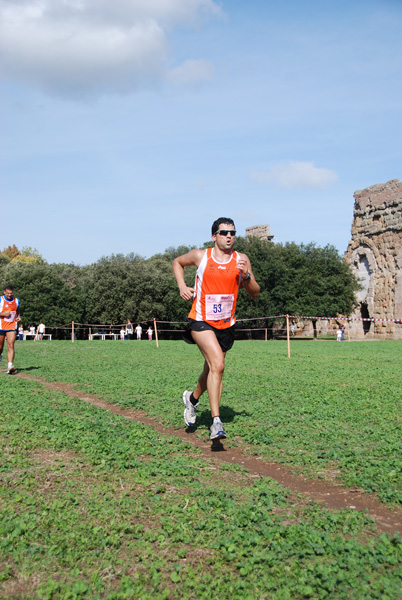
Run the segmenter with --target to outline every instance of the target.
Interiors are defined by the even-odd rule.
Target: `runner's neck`
[[[212,258],[217,262],[221,264],[224,264],[230,262],[233,252],[231,249],[227,252],[223,251],[217,251],[216,247],[214,247],[211,252]]]

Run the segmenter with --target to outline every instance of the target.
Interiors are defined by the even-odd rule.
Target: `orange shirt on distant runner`
[[[10,317],[0,317],[0,330],[5,331],[12,331],[17,330],[17,323],[16,318],[18,314],[20,303],[19,299],[13,297],[12,300],[8,300],[4,295],[0,299],[0,313],[11,311]]]
[[[205,253],[197,270],[195,281],[195,294],[190,312],[188,317],[197,321],[204,321],[218,329],[225,329],[234,325],[236,320],[235,313],[238,293],[241,286],[242,280],[237,264],[239,255],[236,251],[232,252],[230,259],[227,263],[219,263],[213,256],[213,249],[208,248]]]

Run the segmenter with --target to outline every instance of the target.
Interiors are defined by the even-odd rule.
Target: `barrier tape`
[[[278,315],[274,316],[262,317],[258,317],[243,319],[237,319],[236,322],[254,321],[257,320],[269,320],[285,317],[286,319],[286,315]]]
[[[383,322],[390,322],[401,323],[402,319],[394,319],[372,318],[363,318],[345,317],[341,316],[337,317],[319,317],[303,316],[285,315],[281,315],[281,317],[287,317],[294,319],[299,319],[322,320],[329,320],[348,321]]]
[[[77,326],[84,327],[109,328],[107,329],[113,328],[122,327],[127,325],[127,322],[120,324],[98,324],[100,323],[94,324],[83,324],[75,322],[74,323],[74,327]],[[147,320],[141,321],[135,320],[135,323],[140,324],[145,324],[151,322],[153,322],[153,319],[149,319]],[[71,324],[65,327],[70,328],[71,328]],[[131,324],[134,325],[134,323]]]
[[[281,314],[283,315],[267,316],[242,319],[237,319],[237,323],[253,321],[269,320],[283,318],[295,319],[318,320],[316,321],[324,320],[329,321],[333,320],[338,321],[361,322],[385,322],[402,323],[402,319],[378,318],[360,318],[339,316],[335,317],[309,316],[295,315],[291,315]],[[125,327],[128,323],[110,325],[100,324],[83,324],[74,322],[74,327],[91,327],[109,329],[115,329],[119,327]],[[180,324],[187,323],[187,321],[160,321],[155,319],[156,324]],[[71,324],[60,326],[48,326],[47,329],[70,329],[72,328]],[[146,324],[153,321],[153,319],[149,319],[145,321],[134,321],[137,323]],[[179,330],[170,330],[173,331],[181,331]]]

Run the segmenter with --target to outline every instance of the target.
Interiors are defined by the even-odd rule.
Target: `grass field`
[[[1,460],[0,593],[2,598],[82,598],[289,599],[301,598],[400,599],[402,595],[402,537],[379,534],[369,516],[351,511],[329,511],[266,478],[252,478],[242,466],[220,464],[202,457],[192,445],[30,381],[0,373],[2,456]],[[249,342],[237,342],[227,357],[221,415],[227,429],[226,448],[241,446],[262,458],[292,466],[295,472],[373,491],[388,505],[402,505],[401,342],[346,343],[308,342],[293,344],[290,361],[283,342]],[[46,380],[73,384],[76,389],[128,408],[142,409],[168,427],[183,428],[182,391],[193,387],[202,364],[198,350],[181,342],[130,342],[26,342],[17,344],[16,366],[23,373]],[[209,415],[207,397],[202,402],[194,435],[208,438]]]

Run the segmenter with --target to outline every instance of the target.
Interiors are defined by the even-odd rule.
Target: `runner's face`
[[[212,236],[216,246],[221,250],[225,250],[229,249],[230,251],[233,247],[235,242],[235,237],[228,233],[228,234],[224,236],[218,233],[217,233]],[[234,225],[230,224],[222,223],[219,227],[219,231],[225,230],[228,231],[234,231],[235,229]]]
[[[9,289],[5,289],[4,292],[4,294],[7,300],[8,300],[12,299],[13,295],[13,291]]]

